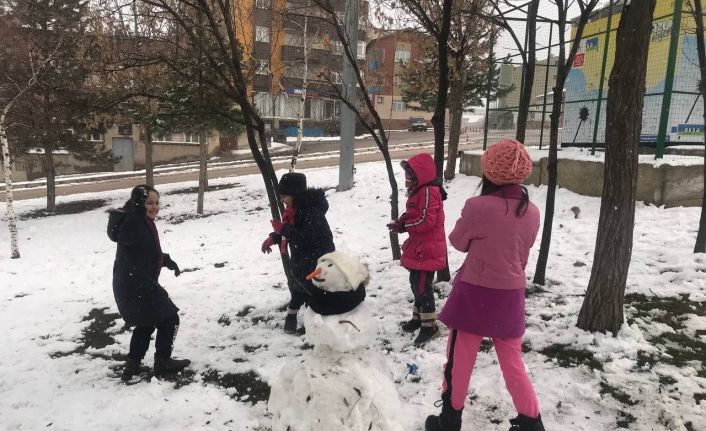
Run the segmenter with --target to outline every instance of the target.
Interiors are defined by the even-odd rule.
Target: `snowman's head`
[[[318,260],[316,269],[306,277],[311,280],[316,287],[329,292],[343,292],[356,290],[361,284],[366,285],[369,279],[369,274],[367,268],[357,260],[342,252],[336,251],[322,256]]]

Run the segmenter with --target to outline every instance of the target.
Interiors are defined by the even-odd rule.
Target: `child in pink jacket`
[[[481,341],[487,337],[492,339],[507,388],[519,415],[511,421],[511,431],[543,431],[537,397],[525,370],[521,348],[525,325],[525,268],[530,250],[536,238],[540,222],[539,210],[528,198],[527,190],[521,185],[532,173],[532,162],[523,145],[516,140],[502,140],[489,148],[483,155],[481,161],[483,174],[481,195],[467,200],[460,217],[448,238],[455,249],[467,254],[464,263],[454,278],[452,290],[439,318],[450,330],[447,346],[447,362],[444,368],[441,415],[427,417],[425,431],[457,431],[461,429],[461,416],[472,372]]]
[[[432,158],[428,153],[421,153],[401,163],[405,171],[407,193],[406,212],[398,219],[387,225],[389,229],[397,233],[407,232],[409,237],[402,246],[401,265],[410,271],[410,284],[414,299],[412,319],[402,324],[402,329],[407,332],[421,330],[413,342],[417,347],[440,335],[436,323],[436,310],[432,284],[435,271],[446,268],[447,251],[444,224],[445,219],[443,205],[446,195],[441,182],[436,176],[436,167]]]

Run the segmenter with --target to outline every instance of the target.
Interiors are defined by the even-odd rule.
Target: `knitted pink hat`
[[[493,145],[485,151],[481,158],[481,162],[483,174],[486,178],[497,185],[516,184],[521,184],[532,174],[532,161],[523,144],[516,140],[512,139],[503,139]]]

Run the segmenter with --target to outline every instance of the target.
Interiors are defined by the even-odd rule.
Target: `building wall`
[[[402,72],[402,62],[395,60],[396,52],[402,50],[409,51],[409,57],[410,61],[418,60],[422,58],[421,45],[423,36],[418,33],[410,31],[401,31],[381,36],[368,44],[367,56],[368,68],[368,91],[371,95],[373,104],[381,119],[385,128],[394,130],[407,129],[410,117],[421,117],[426,119],[429,127],[431,127],[431,118],[434,113],[415,110],[408,106],[401,110],[397,109],[393,110],[393,104],[398,105],[403,102],[402,97],[403,85],[400,80]],[[450,121],[447,110],[446,125]]]

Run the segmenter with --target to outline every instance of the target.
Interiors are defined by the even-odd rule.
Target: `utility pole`
[[[339,170],[339,182],[338,191],[344,191],[349,190],[353,187],[354,181],[353,175],[354,165],[355,114],[348,106],[344,105],[341,108],[341,136]],[[347,40],[341,42],[347,44],[352,55],[353,61],[357,61],[358,29],[358,0],[346,0],[345,21],[344,26]],[[358,105],[357,88],[357,82],[354,67],[344,55],[343,64],[342,91],[347,100],[354,106]]]

